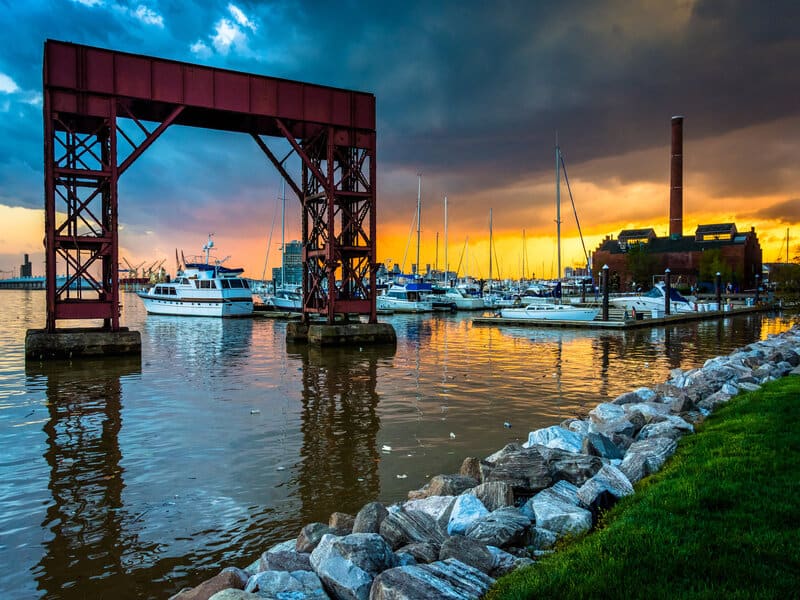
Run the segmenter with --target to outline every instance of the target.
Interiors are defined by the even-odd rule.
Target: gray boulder
[[[628,450],[619,468],[628,478],[631,483],[636,483],[645,476],[654,473],[660,469],[666,461],[675,451],[677,447],[676,441],[666,437],[656,437],[635,442]]]
[[[271,552],[267,551],[260,556],[258,571],[286,571],[291,572],[301,570],[311,571],[312,569],[310,562],[310,553],[302,553],[294,551],[277,551]]]
[[[443,561],[450,558],[458,560],[465,564],[469,565],[487,574],[491,572],[495,565],[495,557],[489,550],[486,545],[474,539],[458,535],[450,537],[443,543],[439,553],[439,560]]]
[[[559,538],[569,534],[576,535],[581,534],[591,529],[593,520],[591,512],[578,506],[577,489],[574,490],[574,498],[561,490],[549,488],[534,496],[529,502],[530,508],[535,516],[535,521],[537,526],[554,532]]]
[[[642,428],[637,436],[637,441],[655,437],[667,437],[676,440],[686,433],[693,433],[694,427],[689,423],[680,417],[673,415],[669,415],[665,420],[646,425]]]
[[[346,513],[338,512],[333,512],[330,517],[328,525],[340,535],[345,535],[352,533],[355,517]]]
[[[322,523],[317,522],[308,524],[302,528],[296,542],[295,551],[302,553],[307,553],[312,551],[316,546],[324,535],[336,532],[332,528]]]
[[[672,398],[670,402],[670,411],[673,413],[684,413],[694,411],[697,407],[694,401],[693,401],[685,394],[681,394],[680,396]]]
[[[296,598],[300,600],[329,600],[329,596],[324,589],[320,579],[313,571],[297,571],[293,572],[279,571],[264,571],[250,578],[244,591],[254,594],[260,598]]]
[[[401,510],[390,514],[382,521],[380,528],[380,535],[386,539],[393,549],[417,542],[430,542],[440,547],[445,537],[438,527],[435,520],[428,514],[418,511],[411,511]]]
[[[552,448],[559,448],[567,451],[576,452],[580,452],[585,434],[580,434],[569,430],[559,426],[553,426],[541,429],[529,433],[528,441],[522,447],[529,448],[535,445],[540,445]]]
[[[496,578],[503,576],[519,568],[535,564],[534,561],[526,557],[519,557],[494,546],[488,546],[489,552],[493,555],[494,561],[494,565],[489,573],[490,576]]]
[[[739,388],[744,391],[751,392],[759,390],[762,387],[758,383],[746,381],[742,381],[740,380],[738,384]]]
[[[504,548],[521,542],[525,537],[527,529],[531,526],[531,520],[514,507],[504,507],[496,510],[475,520],[465,531],[465,536],[489,545]]]
[[[370,600],[416,600],[425,599],[452,600],[479,599],[485,594],[494,582],[492,578],[477,569],[454,559],[448,559],[425,565],[402,567],[387,570],[376,577],[371,590]]]
[[[262,600],[263,597],[256,594],[250,593],[243,590],[231,588],[228,588],[215,593],[208,598],[208,600]]]
[[[499,461],[505,456],[510,454],[514,454],[519,452],[524,448],[519,443],[513,442],[503,447],[501,450],[497,451],[490,456],[486,457],[485,462],[494,465]]]
[[[514,496],[512,487],[508,483],[501,481],[494,481],[481,484],[467,492],[476,496],[489,511],[492,511],[502,507],[514,505]]]
[[[410,555],[415,559],[417,563],[430,563],[438,560],[440,546],[436,544],[424,542],[415,542],[417,543],[408,544],[399,548],[396,552],[398,555],[402,553]]]
[[[549,449],[541,451],[546,458],[549,472],[553,482],[564,480],[576,485],[581,485],[599,471],[604,463],[599,457],[565,451],[560,449]]]
[[[378,502],[371,502],[363,507],[356,516],[353,526],[353,533],[378,533],[380,529],[380,524],[389,514],[384,505]]]
[[[600,433],[588,433],[583,443],[581,453],[593,456],[597,456],[608,459],[622,459],[624,455],[622,451],[618,448],[608,436]]]
[[[463,535],[469,526],[478,519],[490,513],[480,500],[475,496],[471,494],[464,494],[457,497],[452,507],[446,529],[447,535]]]
[[[504,453],[499,456],[493,466],[484,476],[484,482],[490,482],[497,481],[504,482],[511,486],[517,494],[524,495],[534,493],[551,485],[552,481],[550,470],[544,457],[538,447]]]
[[[526,544],[535,550],[539,551],[552,549],[555,545],[558,539],[557,533],[541,527],[531,527],[528,533]],[[530,504],[526,504],[524,508],[530,511],[534,517]]]
[[[421,499],[407,501],[403,505],[404,510],[424,512],[433,518],[437,525],[442,531],[446,531],[449,519],[457,496],[429,496]]]
[[[587,413],[592,423],[604,423],[617,420],[625,416],[625,411],[620,404],[610,403],[601,403]]]
[[[465,491],[478,485],[479,481],[472,477],[461,475],[437,475],[430,480],[428,487],[428,492],[430,496],[455,496],[459,495]]]
[[[701,411],[712,412],[719,406],[730,401],[731,395],[721,391],[718,391],[709,395],[697,402],[697,406]]]
[[[621,498],[634,493],[633,486],[625,474],[619,469],[611,465],[604,465],[600,471],[577,490],[577,496],[581,504],[589,509],[593,516],[595,522],[601,512],[609,509]]]
[[[244,590],[249,579],[248,574],[243,570],[233,567],[228,567],[223,569],[215,576],[201,583],[197,586],[193,588],[186,588],[171,597],[170,600],[204,600],[222,590],[229,589]]]
[[[367,600],[374,577],[385,570],[395,567],[397,563],[396,557],[386,542],[380,535],[372,533],[359,533],[340,537],[326,534],[311,554],[311,563],[316,573],[335,598],[342,600]]]

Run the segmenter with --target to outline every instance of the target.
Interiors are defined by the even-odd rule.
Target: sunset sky
[[[35,274],[43,274],[42,51],[47,38],[368,92],[376,95],[378,154],[378,259],[410,267],[415,258],[416,237],[409,238],[417,199],[417,173],[422,173],[422,265],[436,263],[435,240],[439,231],[438,267],[444,266],[443,197],[448,195],[449,266],[463,274],[465,239],[469,238],[470,274],[487,277],[490,207],[501,277],[519,277],[524,252],[530,276],[556,274],[554,150],[556,134],[563,152],[587,249],[594,250],[603,237],[631,227],[653,227],[660,236],[668,231],[670,116],[684,115],[684,235],[701,223],[734,222],[741,231],[756,227],[767,263],[786,257],[786,230],[790,235],[790,259],[800,254],[800,7],[797,1],[681,0],[433,2],[302,2],[115,0],[1,1],[0,22],[4,38],[0,67],[0,278],[16,274],[25,252],[31,254]],[[245,266],[247,276],[261,278],[269,246],[269,267],[279,265],[280,213],[278,174],[248,136],[172,126],[120,179],[120,254],[134,264],[161,260],[173,272],[176,246],[187,254],[198,252],[210,231],[229,266]],[[564,266],[584,262],[568,193],[562,184],[562,241]],[[286,241],[300,237],[298,200],[287,194]]]

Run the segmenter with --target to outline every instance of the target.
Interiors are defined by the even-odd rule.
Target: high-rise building
[[[294,240],[285,244],[285,248],[283,255],[282,267],[272,268],[273,280],[277,286],[283,281],[288,285],[298,286],[302,284],[302,242]],[[280,276],[283,268],[284,277]]]

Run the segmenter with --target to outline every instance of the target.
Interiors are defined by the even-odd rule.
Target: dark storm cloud
[[[141,3],[106,3],[91,7],[72,1],[9,5],[0,19],[7,41],[0,69],[25,90],[40,90],[42,41],[47,37],[372,92],[378,107],[378,163],[382,171],[435,174],[437,186],[453,194],[489,191],[552,169],[555,132],[572,164],[654,148],[668,152],[670,115],[685,114],[687,143],[796,115],[800,86],[799,2],[700,1],[648,2],[638,6],[623,0],[604,2],[336,2],[233,2],[252,22],[252,28],[238,23],[227,0],[219,2],[151,2],[146,5],[163,18],[163,26],[149,25],[131,16]],[[262,157],[238,145],[217,147],[201,132],[162,139],[142,157],[134,192],[147,207],[175,195],[201,205],[217,196],[273,184],[269,175],[252,185],[247,174],[260,172]],[[0,185],[16,163],[41,168],[41,115],[30,109],[11,122],[0,118]],[[737,160],[737,174],[758,190],[759,182],[775,177],[789,157],[755,164]],[[661,169],[634,161],[613,176],[623,182],[661,176]],[[3,194],[3,201],[36,207],[41,194]],[[400,193],[392,180],[383,193]],[[226,20],[230,27],[223,32],[218,26]]]
[[[765,207],[754,213],[748,216],[752,218],[771,219],[776,220],[782,223],[796,223],[800,221],[800,198],[793,198]]]

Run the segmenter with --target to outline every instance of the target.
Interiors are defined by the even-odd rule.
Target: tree
[[[656,260],[654,256],[650,254],[649,249],[646,244],[639,243],[628,246],[626,257],[626,264],[628,273],[634,282],[643,284],[650,280],[655,271]]]
[[[699,281],[714,282],[716,277],[716,273],[721,273],[722,285],[731,280],[734,274],[730,265],[722,259],[721,249],[707,249],[702,252],[699,263]]]

